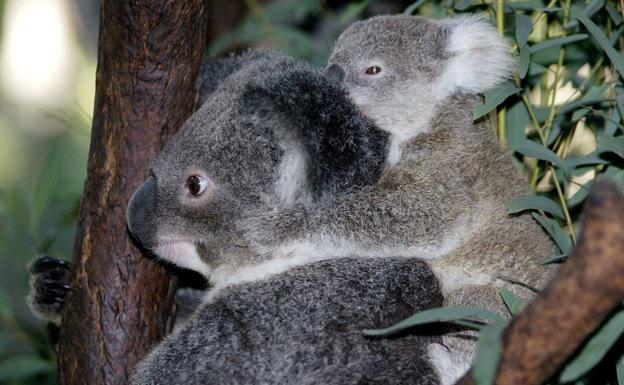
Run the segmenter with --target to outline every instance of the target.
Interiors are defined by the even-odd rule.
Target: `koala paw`
[[[32,312],[38,317],[44,320],[59,325],[66,298],[67,292],[71,290],[69,283],[70,263],[44,255],[33,258],[28,266],[29,271],[31,275],[30,280],[30,292],[28,295],[27,301]]]

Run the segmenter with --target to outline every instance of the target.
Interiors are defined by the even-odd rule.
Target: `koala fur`
[[[339,87],[301,63],[270,54],[258,56],[232,71],[227,71],[202,108],[188,122],[153,162],[148,178],[131,199],[127,215],[129,230],[136,240],[157,258],[204,273],[215,284],[196,311],[140,364],[132,382],[136,384],[274,383],[311,384],[438,384],[440,380],[429,364],[425,348],[440,341],[439,336],[405,335],[390,339],[372,339],[362,336],[361,329],[386,327],[416,312],[442,303],[439,284],[427,264],[415,258],[361,258],[357,255],[319,261],[293,256],[278,258],[266,250],[252,249],[245,236],[248,226],[274,207],[313,207],[377,183],[383,172],[388,135],[359,113]],[[203,194],[191,195],[188,183],[189,176],[203,176],[207,184]]]
[[[437,281],[425,262],[411,258],[342,258],[322,261],[294,268],[262,280],[228,286],[198,308],[195,314],[180,330],[166,338],[137,368],[132,385],[181,384],[420,384],[439,384],[438,379],[427,360],[424,347],[438,341],[440,337],[409,335],[388,339],[367,338],[361,334],[363,329],[389,326],[420,310],[442,304]]]
[[[471,305],[507,313],[498,291],[501,285],[519,294],[529,298],[534,293],[500,279],[504,276],[541,288],[553,272],[553,267],[538,266],[539,261],[555,252],[554,245],[540,227],[528,215],[510,216],[506,215],[506,205],[512,198],[530,193],[527,184],[514,167],[511,155],[499,147],[487,120],[473,121],[472,112],[481,99],[478,95],[509,77],[515,64],[505,41],[489,23],[475,16],[464,16],[437,21],[415,16],[396,16],[382,16],[355,23],[340,36],[330,57],[327,74],[342,81],[352,100],[384,130],[391,134],[388,161],[389,168],[379,184],[359,197],[349,197],[335,212],[359,212],[358,221],[369,223],[370,229],[383,228],[384,232],[358,233],[361,238],[351,241],[374,251],[396,245],[410,246],[406,251],[430,260],[430,264],[441,281],[447,306]],[[352,234],[357,219],[344,216],[338,218],[325,215],[322,222],[308,222],[308,233]],[[471,343],[445,339],[446,345],[460,351],[457,364],[467,369],[473,347]],[[389,220],[380,213],[390,211],[389,207],[400,207]],[[365,213],[360,210],[360,202],[367,202],[368,209]]]

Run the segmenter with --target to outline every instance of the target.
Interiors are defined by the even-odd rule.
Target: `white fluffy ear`
[[[479,16],[472,15],[457,17],[442,21],[451,31],[447,49],[451,56],[448,64],[443,74],[443,81],[449,94],[458,89],[473,93],[481,93],[495,86],[511,76],[515,69],[516,63],[515,59],[510,53],[510,48],[507,42],[488,21]]]

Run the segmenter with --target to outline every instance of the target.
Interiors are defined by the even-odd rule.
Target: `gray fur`
[[[426,360],[423,348],[428,344],[437,341],[436,337],[409,335],[391,339],[378,339],[363,337],[362,329],[388,326],[420,310],[440,304],[441,298],[435,277],[423,261],[396,258],[378,259],[345,258],[318,262],[295,268],[261,281],[231,286],[223,290],[211,301],[203,305],[182,329],[166,338],[138,367],[133,385],[179,384],[438,384],[438,380]]]
[[[344,72],[344,85],[356,104],[383,129],[391,133],[391,140],[397,153],[389,158],[390,167],[378,185],[344,200],[338,200],[332,209],[324,212],[322,217],[313,215],[305,232],[325,232],[348,238],[373,250],[395,245],[436,246],[453,240],[452,248],[432,257],[430,264],[442,282],[446,306],[476,306],[508,314],[498,292],[504,286],[527,298],[535,293],[499,279],[502,274],[540,289],[552,274],[554,267],[538,267],[538,261],[556,252],[551,240],[528,215],[510,216],[506,215],[506,205],[512,198],[530,193],[525,181],[513,166],[511,155],[499,147],[488,121],[484,119],[473,122],[472,112],[481,99],[477,94],[509,77],[514,66],[507,44],[487,22],[473,16],[437,21],[411,16],[382,16],[353,24],[341,35],[331,56],[328,69],[335,73]],[[458,363],[466,367],[473,349],[472,343],[459,339],[447,339],[446,344],[459,351]],[[371,63],[381,67],[380,76],[366,76],[364,71]],[[384,229],[379,231],[355,230],[359,223],[368,223],[367,229]],[[359,213],[347,217],[341,213]]]

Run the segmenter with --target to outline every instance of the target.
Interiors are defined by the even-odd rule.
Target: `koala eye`
[[[207,186],[207,183],[204,177],[196,175],[192,175],[187,179],[186,186],[189,192],[193,196],[198,196],[202,194],[205,190]]]
[[[376,75],[381,72],[381,67],[377,66],[372,66],[368,68],[367,68],[365,72],[368,75]]]

